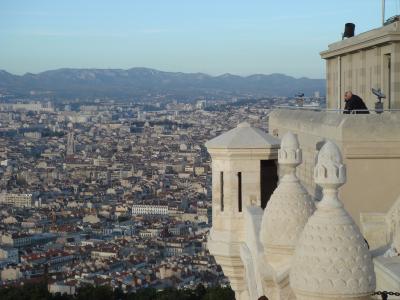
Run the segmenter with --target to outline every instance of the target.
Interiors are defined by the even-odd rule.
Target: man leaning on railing
[[[346,114],[369,114],[368,108],[366,106],[363,100],[358,96],[354,94],[350,91],[346,91],[344,96],[345,100],[345,107],[343,113]]]

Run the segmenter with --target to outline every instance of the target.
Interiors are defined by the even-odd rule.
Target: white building
[[[35,132],[26,132],[24,133],[24,137],[26,137],[34,139],[40,139],[42,136],[41,132],[33,131]]]
[[[168,206],[166,205],[133,205],[132,208],[132,215],[168,215]]]
[[[139,236],[143,238],[152,238],[159,237],[161,235],[162,229],[160,228],[147,228],[147,229],[140,231]]]
[[[1,270],[0,277],[2,281],[14,280],[18,280],[22,278],[23,278],[23,274],[20,269],[19,267],[11,267]]]
[[[117,258],[118,254],[118,252],[113,250],[93,250],[91,253],[91,258],[104,258],[108,259],[109,258]]]
[[[32,194],[21,194],[5,193],[1,193],[0,196],[0,203],[11,205],[17,207],[32,207]]]
[[[97,215],[90,214],[92,215],[87,215],[83,218],[83,222],[86,223],[88,223],[95,224],[100,222],[100,220]]]
[[[49,284],[48,289],[51,294],[53,294],[60,293],[61,295],[65,294],[70,295],[74,295],[76,291],[76,282],[70,282],[72,283],[64,282],[54,282],[56,283]]]
[[[25,234],[21,233],[14,233],[10,234],[4,233],[6,234],[1,235],[1,239],[0,241],[2,245],[5,245],[13,247],[23,247],[28,246],[32,244],[32,236],[30,235]]]
[[[0,248],[0,260],[4,260],[12,263],[16,263],[16,265],[19,261],[19,258],[18,249],[14,248],[7,247],[4,247]]]
[[[0,103],[0,110],[3,111],[26,111],[45,112],[54,112],[54,108],[51,102],[44,103],[38,102],[29,102],[27,103]]]
[[[205,100],[198,100],[196,103],[196,108],[198,109],[202,109],[206,108],[207,105],[207,101]]]

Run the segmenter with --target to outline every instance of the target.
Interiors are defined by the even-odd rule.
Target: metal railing
[[[385,291],[377,291],[372,295],[376,295],[381,296],[381,299],[383,300],[387,300],[389,296],[400,296],[400,293],[399,292]]]
[[[276,106],[272,106],[272,108],[277,109],[301,110],[310,111],[329,112],[333,112],[340,113],[349,112],[349,114],[355,114],[364,112],[368,111],[372,114],[378,114],[377,110],[372,109],[362,110],[352,110],[350,111],[342,109],[334,109],[330,108],[314,107],[310,106],[308,107],[283,105],[280,105]],[[379,113],[386,112],[400,112],[400,109],[383,109],[379,110]]]
[[[373,296],[377,295],[382,297],[380,298],[383,300],[388,300],[388,297],[391,296],[400,296],[400,294],[399,292],[383,291],[376,291],[376,292],[371,295]],[[269,299],[265,296],[261,296],[258,300],[267,300]]]

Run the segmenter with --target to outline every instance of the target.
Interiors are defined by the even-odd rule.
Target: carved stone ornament
[[[302,153],[296,136],[293,133],[289,132],[283,136],[280,149],[278,152],[278,159],[280,170],[283,175],[278,186],[272,195],[267,204],[262,221],[260,235],[260,239],[264,247],[264,250],[267,254],[272,252],[289,254],[293,252],[298,239],[307,221],[314,211],[315,207],[314,202],[300,182],[296,174],[296,168],[302,161]]]
[[[338,188],[346,182],[346,169],[342,162],[342,157],[339,149],[334,143],[327,141],[320,151],[314,174],[314,180],[323,190],[323,198],[317,206],[317,210],[309,219],[300,237],[294,254],[290,276],[290,284],[298,299],[366,299],[375,291],[375,274],[370,252],[364,239],[353,219],[345,210],[338,197]]]

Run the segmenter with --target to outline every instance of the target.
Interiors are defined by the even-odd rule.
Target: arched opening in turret
[[[238,211],[241,212],[242,212],[242,172],[238,172],[237,174],[238,180]]]
[[[222,213],[224,210],[224,175],[222,171],[220,173],[220,206]]]
[[[273,192],[276,188],[278,183],[278,175],[276,161],[274,160],[260,160],[260,190],[261,208],[264,209]]]

